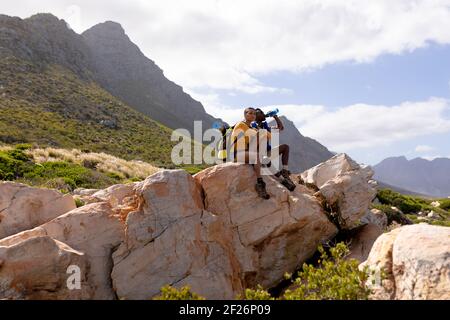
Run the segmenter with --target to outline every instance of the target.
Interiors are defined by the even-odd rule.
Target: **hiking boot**
[[[257,191],[258,196],[264,199],[269,199],[270,197],[269,193],[268,195],[266,189],[266,185],[264,181],[262,180],[258,180],[255,186],[256,193]]]
[[[283,178],[283,180],[281,182],[282,185],[286,187],[289,191],[294,191],[296,187],[295,183],[289,178]]]
[[[296,186],[294,182],[291,180],[289,171],[285,169],[283,169],[276,174],[275,175],[276,177],[280,177],[281,176],[283,178],[281,182],[282,185],[286,187],[289,191],[291,191],[295,190]]]
[[[285,169],[280,170],[277,174],[276,172],[275,176],[278,177],[283,176],[281,177],[290,179],[290,171]]]

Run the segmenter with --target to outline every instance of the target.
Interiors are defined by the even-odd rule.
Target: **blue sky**
[[[375,164],[386,157],[404,155],[408,158],[420,157],[429,158],[450,156],[450,0],[352,0],[277,0],[203,0],[187,1],[165,0],[17,0],[2,3],[1,13],[25,18],[39,12],[50,12],[67,21],[72,29],[79,33],[98,23],[110,20],[120,23],[132,41],[140,47],[144,54],[164,70],[164,74],[205,106],[206,111],[229,122],[235,122],[241,118],[243,108],[250,105],[269,109],[277,105],[283,114],[293,121],[302,134],[314,138],[333,151],[347,153],[361,163]]]
[[[400,104],[405,101],[425,101],[432,97],[438,97],[450,100],[450,45],[443,45],[432,43],[425,47],[401,54],[385,54],[368,63],[342,62],[326,66],[322,68],[301,73],[277,72],[256,78],[263,84],[272,87],[286,88],[291,90],[290,94],[280,93],[270,93],[230,95],[228,91],[221,91],[220,97],[224,104],[235,106],[241,105],[278,105],[291,104],[322,105],[331,110],[350,105],[360,103],[391,106]],[[374,164],[389,156],[404,155],[408,158],[421,157],[450,156],[450,131],[439,134],[426,134],[409,139],[370,148],[359,148],[349,151],[350,155],[362,162]],[[423,150],[415,151],[417,146],[430,146],[429,150]],[[443,113],[450,120],[450,109]]]

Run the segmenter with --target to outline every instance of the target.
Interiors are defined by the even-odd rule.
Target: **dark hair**
[[[264,113],[260,108],[256,108],[255,111],[258,112]]]
[[[256,112],[255,108],[251,107],[247,107],[244,111],[244,116],[246,114],[248,110],[255,110]]]

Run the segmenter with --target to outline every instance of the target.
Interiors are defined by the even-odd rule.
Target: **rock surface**
[[[368,257],[372,247],[375,242],[380,235],[383,234],[383,230],[377,225],[372,223],[368,223],[360,228],[352,237],[349,247],[350,251],[350,255],[346,258],[351,259],[355,259],[363,263]]]
[[[0,298],[47,299],[149,299],[159,294],[162,286],[169,284],[178,287],[189,284],[193,291],[210,299],[233,299],[247,288],[260,284],[266,287],[276,286],[287,272],[293,272],[314,254],[319,244],[332,238],[337,234],[338,228],[323,208],[322,199],[315,191],[299,184],[294,192],[290,192],[272,177],[264,177],[271,199],[265,200],[258,197],[254,188],[256,177],[251,166],[228,163],[206,169],[193,177],[183,170],[162,170],[141,182],[114,186],[85,195],[94,202],[64,214],[33,229],[23,231],[0,240],[0,260],[6,268],[0,268]],[[347,220],[358,220],[360,216],[359,207],[365,213],[368,209],[368,199],[372,197],[367,170],[354,165],[350,171],[335,171],[336,177],[329,173],[330,181],[323,181],[321,188],[326,187],[330,195],[334,186],[337,199],[335,206],[344,205],[336,214],[344,213]],[[65,269],[74,264],[81,268],[82,290],[68,291],[63,281],[69,277]],[[344,168],[351,162],[345,155],[333,160],[334,167]],[[15,273],[10,270],[22,262],[26,262],[23,272]],[[17,289],[14,283],[26,283],[26,289]],[[39,266],[52,268],[53,277]],[[352,208],[346,204],[355,196]]]
[[[86,270],[86,258],[83,253],[75,250],[60,241],[55,240],[48,236],[36,236],[17,243],[0,247],[0,298],[15,299],[85,299],[89,298],[92,289],[86,283],[86,273],[80,275],[82,290],[69,290],[67,284],[67,271],[70,265],[74,265],[79,266],[81,270]]]
[[[374,224],[378,226],[379,227],[381,231],[385,230],[388,224],[388,219],[385,213],[382,211],[378,209],[371,209],[367,211],[367,212],[361,219],[362,224],[363,223]]]
[[[349,157],[345,154],[339,154],[324,162],[302,173],[301,177],[305,184],[313,184],[319,189],[318,193],[323,196],[329,206],[337,213],[338,223],[342,229],[350,229],[356,226],[361,218],[365,215],[370,204],[376,195],[375,181],[371,180],[374,171],[369,167],[361,167]]]
[[[21,184],[10,182],[0,182],[0,239],[24,230],[30,229],[40,225],[76,208],[74,199],[69,195],[64,195],[54,190],[34,188]]]
[[[425,224],[417,224],[419,225],[403,226],[381,236],[375,242],[367,260],[360,267],[368,266],[371,270],[383,270],[386,277],[374,286],[373,299],[418,299],[422,300],[439,299],[450,299],[450,228]]]

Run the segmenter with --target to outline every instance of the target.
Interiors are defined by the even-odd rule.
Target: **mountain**
[[[66,22],[50,14],[38,14],[24,20],[14,17],[0,16],[1,38],[0,54],[12,56],[25,61],[32,61],[35,66],[45,69],[48,65],[59,65],[69,70],[81,79],[94,82],[127,105],[172,129],[185,128],[193,133],[193,121],[198,120],[203,121],[203,128],[210,128],[216,119],[206,113],[201,103],[191,98],[182,88],[165,77],[162,70],[151,60],[147,58],[125,33],[120,24],[112,22],[107,22],[99,24],[79,35],[70,29]]]
[[[173,129],[185,128],[193,133],[193,121],[198,120],[203,121],[203,128],[211,128],[216,119],[206,113],[201,103],[191,98],[182,88],[165,77],[162,70],[151,60],[147,58],[125,33],[120,24],[113,22],[107,22],[96,25],[82,34],[84,42],[90,50],[92,61],[92,70],[97,81],[112,94],[137,110]]]
[[[419,193],[437,197],[446,197],[450,196],[450,159],[446,158],[438,158],[431,161],[425,159],[419,158],[408,160],[404,156],[387,158],[373,167],[375,171],[375,179],[385,183],[409,190]]]
[[[431,196],[416,192],[415,192],[408,190],[395,186],[379,181],[377,181],[377,190],[388,189],[392,190],[403,195],[407,195],[416,196],[424,198],[428,198],[431,197]]]
[[[0,142],[7,143],[30,142],[45,146],[80,149],[95,152],[105,152],[127,159],[145,160],[159,166],[173,167],[170,155],[173,144],[170,129],[135,110],[110,93],[95,81],[96,75],[92,68],[92,56],[84,38],[71,30],[64,21],[48,14],[39,14],[23,20],[19,18],[0,15]]]
[[[280,132],[280,144],[288,144],[290,148],[290,155],[289,168],[294,173],[302,172],[320,163],[325,161],[334,156],[335,155],[325,147],[315,140],[308,137],[303,136],[296,127],[293,122],[288,119],[284,116],[279,117],[284,124],[284,130]],[[275,126],[276,124],[273,119],[268,125]]]

